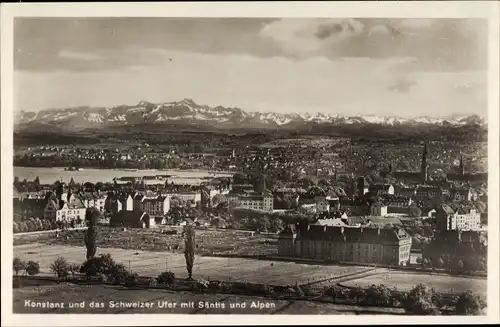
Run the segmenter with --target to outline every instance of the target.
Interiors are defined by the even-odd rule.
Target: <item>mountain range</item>
[[[486,127],[487,123],[482,117],[476,115],[457,117],[448,119],[424,117],[412,118],[403,118],[392,116],[378,116],[374,115],[362,116],[348,116],[320,113],[315,114],[303,113],[291,113],[285,114],[279,113],[247,112],[239,108],[229,107],[200,105],[189,99],[184,99],[180,101],[164,103],[153,103],[146,101],[141,101],[135,105],[124,105],[112,107],[77,107],[62,109],[48,109],[35,112],[20,112],[15,115],[15,130],[20,131],[42,126],[49,129],[53,128],[67,130],[91,129],[112,126],[121,126],[146,124],[179,124],[197,126],[207,126],[218,129],[231,128],[268,128],[295,129],[312,124],[320,124],[333,126],[363,124],[371,125],[396,126],[440,125],[445,126],[476,125]]]

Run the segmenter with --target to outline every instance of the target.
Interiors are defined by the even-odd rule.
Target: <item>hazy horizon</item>
[[[14,76],[15,96],[14,107],[16,112],[85,106],[106,107],[137,104],[141,100],[159,103],[178,101],[188,98],[201,105],[237,107],[249,112],[313,113],[410,117],[425,116],[436,118],[475,115],[487,117],[487,21],[479,19],[371,19],[366,18],[332,19],[184,18],[16,18],[14,32]]]

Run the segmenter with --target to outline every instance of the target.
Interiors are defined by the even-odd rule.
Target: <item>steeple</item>
[[[464,171],[465,171],[464,167],[463,158],[463,154],[461,154],[460,158],[459,171],[461,175],[464,175]]]
[[[425,142],[422,155],[421,168],[421,179],[422,183],[424,183],[428,180],[427,163],[427,145]]]

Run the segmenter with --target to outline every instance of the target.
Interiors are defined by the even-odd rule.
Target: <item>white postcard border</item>
[[[354,2],[293,2],[183,3],[41,3],[1,4],[1,96],[2,190],[2,296],[2,326],[57,326],[80,325],[98,326],[107,325],[217,325],[240,324],[244,325],[265,324],[282,325],[305,324],[402,324],[419,323],[426,324],[451,323],[455,324],[498,323],[500,310],[499,303],[499,204],[497,200],[499,196],[499,84],[499,3],[494,1],[431,1],[425,2],[403,1],[393,2],[358,1]],[[103,314],[59,314],[12,314],[12,274],[11,269],[12,255],[12,207],[13,99],[13,18],[26,17],[213,17],[363,17],[406,18],[487,18],[489,22],[489,62],[488,83],[489,87],[488,116],[489,125],[488,132],[489,213],[488,264],[488,315],[483,317],[438,316],[434,317],[384,316],[276,315],[196,315],[162,314],[107,315]]]

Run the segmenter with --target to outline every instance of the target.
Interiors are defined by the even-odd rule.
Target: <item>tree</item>
[[[25,268],[26,273],[30,276],[33,276],[39,273],[40,271],[40,267],[38,262],[32,261],[28,261]]]
[[[116,264],[109,268],[109,275],[112,279],[114,284],[124,284],[127,280],[130,274],[126,268],[123,264]]]
[[[34,223],[37,231],[40,231],[44,229],[44,227],[43,223],[40,218],[39,219],[38,217],[34,219]]]
[[[36,231],[36,226],[32,220],[31,219],[26,221],[25,222],[26,228],[26,232],[31,232]]]
[[[55,273],[58,278],[65,278],[68,276],[69,272],[69,265],[65,258],[61,257],[59,257],[50,265],[50,270]]]
[[[217,194],[213,197],[212,202],[212,203],[214,207],[218,207],[219,205],[223,203],[227,203],[227,197],[221,194]]]
[[[113,270],[116,265],[115,261],[113,259],[110,254],[102,254],[97,257],[92,257],[86,260],[80,269],[80,273],[85,273],[88,278],[92,276],[105,275],[112,275]]]
[[[437,260],[436,265],[438,268],[442,268],[444,265],[444,261],[442,257],[439,257]]]
[[[68,186],[71,190],[72,189],[74,188],[76,184],[72,176],[69,183],[68,182]]]
[[[88,227],[84,239],[87,250],[86,257],[88,259],[94,257],[96,253],[97,247],[97,223],[100,217],[100,213],[97,209],[92,207],[86,210],[85,219]]]
[[[463,293],[458,296],[454,301],[455,302],[456,314],[461,315],[482,315],[482,310],[486,307],[486,303],[482,297],[478,295],[474,294],[469,290],[469,291]]]
[[[438,305],[438,299],[436,294],[433,289],[430,289],[426,286],[422,284],[419,284],[412,289],[402,301],[403,307],[407,313],[415,315],[439,315],[440,311]]]
[[[164,271],[166,272],[162,272],[157,278],[157,281],[159,284],[170,285],[174,283],[175,279],[175,275],[173,272],[169,271]]]
[[[13,259],[13,271],[14,271],[16,276],[18,276],[20,271],[25,270],[26,266],[26,263],[18,258],[17,257]]]
[[[409,209],[409,216],[412,217],[421,217],[422,213],[421,209],[416,206],[410,206]]]
[[[26,222],[20,222],[19,225],[19,232],[27,232],[29,231]]]
[[[244,174],[240,173],[235,173],[233,176],[233,183],[236,184],[246,184],[248,182],[247,178]]]
[[[228,206],[230,208],[236,208],[240,206],[241,205],[239,200],[235,199],[233,199],[229,201]]]
[[[42,225],[43,223],[44,230],[48,230],[52,229],[52,224],[50,220],[46,219],[42,220]]]
[[[75,275],[77,273],[78,273],[81,267],[81,265],[75,263],[71,263],[70,265],[69,263],[69,271],[71,272],[73,279]]]
[[[195,230],[193,226],[190,225],[186,226],[184,233],[185,235],[185,250],[186,268],[188,272],[189,278],[190,279],[192,279],[192,271],[194,263],[195,255]]]

